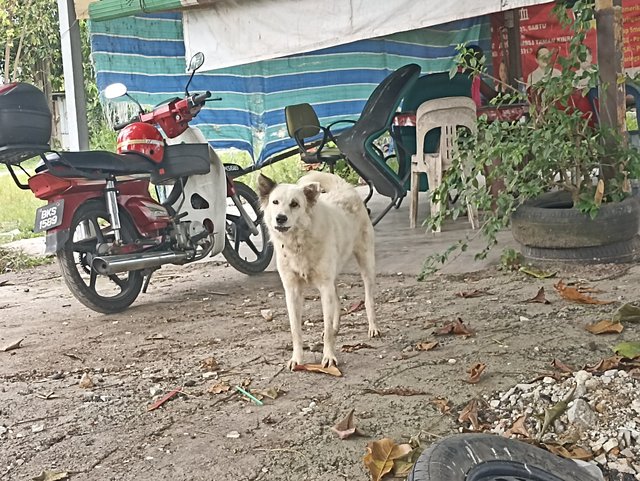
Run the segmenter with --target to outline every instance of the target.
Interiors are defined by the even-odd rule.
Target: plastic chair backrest
[[[289,136],[293,138],[295,133],[298,137],[298,138],[303,139],[316,136],[320,131],[320,125],[319,120],[315,111],[311,105],[307,103],[285,106],[285,116],[287,129]],[[302,129],[296,133],[297,129]]]
[[[405,112],[411,112],[416,111],[421,104],[428,100],[446,97],[472,96],[471,92],[472,80],[468,75],[460,73],[455,74],[453,77],[449,77],[449,73],[443,72],[424,75],[419,77],[411,89],[404,98],[401,105],[401,110]]]
[[[382,195],[393,198],[400,198],[406,194],[406,190],[395,172],[387,165],[373,146],[373,141],[390,128],[392,120],[403,97],[419,76],[420,66],[416,64],[409,64],[398,69],[385,78],[372,93],[366,103],[361,115],[352,128],[344,132],[337,140],[338,147],[361,177],[372,183],[376,190]]]
[[[426,134],[435,129],[440,129],[440,146],[439,153],[443,170],[451,165],[456,144],[456,132],[458,127],[462,126],[467,128],[474,134],[477,130],[476,104],[470,97],[462,97],[448,97],[430,100],[426,101],[419,106],[416,115],[416,126],[417,152],[424,152],[424,145]]]

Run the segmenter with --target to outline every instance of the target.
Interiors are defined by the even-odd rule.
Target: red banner
[[[523,81],[529,86],[544,76],[548,62],[554,64],[549,75],[558,75],[560,67],[555,60],[558,56],[567,56],[568,41],[572,38],[572,32],[562,27],[556,17],[551,13],[555,3],[551,3],[523,8],[519,10],[520,20],[522,71]],[[623,0],[624,52],[624,62],[626,71],[636,71],[640,66],[640,0]],[[506,80],[506,66],[508,47],[506,39],[506,30],[502,24],[502,14],[492,15],[492,54],[494,71],[497,77]],[[595,20],[585,42],[590,52],[581,68],[588,69],[592,63],[597,63]]]

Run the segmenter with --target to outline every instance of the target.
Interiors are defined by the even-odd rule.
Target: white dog
[[[363,279],[365,292],[365,305],[369,326],[369,337],[379,336],[374,310],[375,269],[373,227],[362,200],[353,187],[339,177],[329,173],[313,172],[306,175],[296,184],[278,184],[261,174],[258,183],[259,191],[266,224],[275,250],[277,267],[284,287],[293,343],[293,354],[287,366],[292,369],[303,361],[302,328],[303,287],[309,282],[320,291],[324,322],[323,366],[337,365],[335,349],[335,339],[340,325],[340,304],[336,284],[337,277],[345,264],[353,255],[357,262]]]

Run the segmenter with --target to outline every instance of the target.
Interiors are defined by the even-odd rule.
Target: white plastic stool
[[[443,172],[451,167],[456,148],[456,133],[458,127],[466,127],[475,135],[477,131],[476,103],[470,98],[466,97],[446,97],[426,101],[420,105],[416,114],[416,154],[412,156],[411,167],[411,185],[410,228],[416,228],[420,173],[427,173],[430,199],[432,192],[441,185]],[[437,128],[441,130],[439,150],[435,153],[424,153],[424,142],[427,132]],[[467,205],[468,216],[472,229],[476,229],[479,225],[476,206]],[[432,218],[440,212],[440,203],[430,201],[430,209]],[[440,232],[440,228],[436,228],[436,232]]]

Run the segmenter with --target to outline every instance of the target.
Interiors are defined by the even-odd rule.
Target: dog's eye
[[[294,201],[291,202],[290,205],[291,208],[296,208],[300,205],[299,204],[298,202],[294,200]]]
[[[278,200],[274,200],[271,202],[275,205],[278,205],[279,203],[279,201]]]

